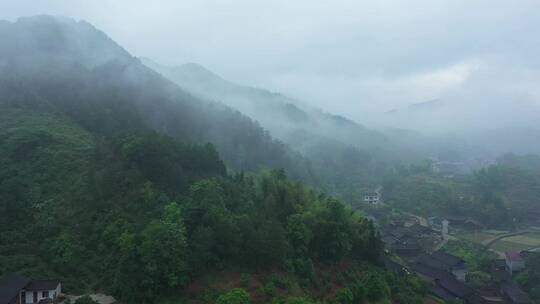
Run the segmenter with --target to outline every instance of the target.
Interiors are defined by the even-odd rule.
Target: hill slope
[[[0,24],[0,52],[4,55],[0,70],[0,261],[0,274],[16,271],[34,277],[60,278],[66,292],[103,291],[114,295],[125,303],[153,303],[170,296],[183,303],[214,303],[221,289],[201,290],[191,295],[187,291],[198,278],[223,270],[248,273],[276,273],[269,282],[279,282],[280,299],[267,283],[251,293],[266,290],[255,298],[258,304],[276,301],[292,295],[323,299],[334,296],[330,291],[343,284],[317,276],[323,264],[347,265],[351,276],[386,292],[376,295],[376,300],[385,300],[391,294],[381,270],[374,266],[381,254],[381,243],[372,224],[337,200],[286,178],[282,169],[258,175],[238,173],[229,175],[214,146],[205,142],[214,141],[231,164],[241,168],[289,165],[300,173],[301,161],[246,117],[222,105],[197,99],[142,65],[104,35],[85,23],[45,16]],[[89,55],[84,50],[88,45],[101,46]],[[295,286],[285,284],[283,277],[293,280]],[[361,263],[368,263],[370,268],[359,270]],[[391,295],[398,297],[402,290]]]
[[[181,87],[198,96],[222,102],[244,113],[258,122],[280,140],[310,160],[314,172],[319,178],[319,185],[331,193],[352,202],[357,202],[364,191],[373,191],[382,181],[383,177],[390,169],[387,164],[394,159],[409,159],[406,152],[397,153],[393,144],[382,134],[368,129],[352,121],[340,116],[332,115],[304,105],[300,102],[283,95],[256,88],[247,87],[230,82],[199,65],[192,63],[171,68],[160,65],[148,59],[142,59],[143,63],[173,81]]]
[[[281,143],[273,139],[268,133],[249,118],[219,103],[197,99],[143,65],[104,34],[85,22],[76,22],[70,19],[41,16],[32,18],[23,18],[14,23],[5,22],[0,24],[0,59],[0,70],[2,74],[0,81],[0,92],[4,97],[1,101],[2,105],[19,106],[23,104],[45,111],[65,113],[88,130],[111,134],[134,128],[148,128],[168,134],[179,140],[199,143],[212,142],[230,166],[240,170],[256,170],[263,167],[272,168],[285,168],[292,177],[314,183],[308,163]]]
[[[194,63],[190,63],[171,68],[156,63],[148,59],[141,59],[144,64],[160,73],[183,88],[199,96],[220,101],[242,112],[258,121],[280,139],[287,143],[292,143],[301,151],[309,150],[310,141],[322,140],[338,142],[367,150],[384,149],[388,148],[389,143],[382,134],[368,129],[344,117],[330,114],[304,105],[299,101],[278,93],[274,93],[266,90],[239,85],[224,79],[200,65]],[[298,141],[297,135],[304,132],[305,140]]]

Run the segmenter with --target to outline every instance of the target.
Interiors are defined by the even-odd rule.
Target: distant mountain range
[[[103,33],[86,22],[48,16],[38,16],[0,23],[0,103],[0,108],[7,110],[18,109],[31,116],[37,112],[58,115],[96,137],[111,137],[140,130],[151,130],[171,136],[184,143],[213,143],[229,168],[236,170],[256,171],[266,168],[270,169],[283,168],[291,178],[301,180],[352,201],[358,199],[361,193],[378,185],[385,171],[387,160],[393,157],[387,148],[390,144],[385,136],[347,119],[304,106],[285,96],[258,89],[233,84],[194,64],[168,69],[155,65],[149,68]]]
[[[285,168],[292,177],[314,183],[314,178],[307,160],[272,137],[262,127],[246,116],[220,103],[195,97],[144,65],[106,35],[88,23],[60,17],[38,16],[18,19],[16,23],[0,22],[0,94],[3,98],[0,102],[1,107],[21,107],[28,111],[42,111],[62,114],[83,128],[98,134],[110,135],[141,129],[151,129],[171,136],[183,142],[203,143],[210,142],[215,144],[220,154],[231,168],[239,170],[257,170],[261,168]]]
[[[275,136],[286,143],[290,144],[300,151],[306,152],[315,141],[331,141],[354,146],[361,149],[369,150],[386,149],[390,143],[382,133],[369,129],[345,117],[330,114],[308,106],[302,102],[278,93],[274,93],[264,89],[243,86],[224,79],[198,64],[190,63],[174,67],[167,67],[159,64],[149,59],[140,59],[144,64],[153,69],[193,94],[204,98],[222,102],[238,110],[259,122]]]
[[[462,160],[473,158],[489,158],[494,159],[505,153],[530,154],[540,154],[540,128],[537,123],[540,119],[540,106],[530,103],[513,100],[497,99],[491,102],[486,99],[470,100],[446,100],[438,99],[414,104],[387,112],[376,114],[370,114],[366,119],[366,123],[374,128],[382,131],[396,144],[400,145],[404,144],[414,148],[418,148],[426,154],[437,155],[436,150],[450,151]],[[401,136],[395,137],[391,135],[396,130],[391,128],[398,128],[409,131],[406,138],[409,143],[404,143]],[[394,130],[388,133],[384,130]]]

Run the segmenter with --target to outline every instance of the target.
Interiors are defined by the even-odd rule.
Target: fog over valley
[[[540,303],[540,38],[540,3],[536,1],[348,1],[287,1],[207,0],[164,1],[0,0],[0,304],[112,304],[116,303],[263,304],[438,304]]]

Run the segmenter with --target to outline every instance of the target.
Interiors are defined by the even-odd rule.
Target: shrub
[[[384,279],[377,273],[372,273],[367,276],[366,282],[367,296],[370,301],[376,301],[390,297],[390,289],[388,285]]]
[[[313,303],[311,301],[304,298],[298,297],[295,297],[287,299],[286,304],[309,304]]]
[[[250,302],[249,294],[243,289],[239,288],[235,288],[226,293],[222,295],[217,299],[216,304],[249,304]]]
[[[75,301],[75,304],[98,304],[97,302],[92,299],[89,295],[85,295],[79,298]]]
[[[353,294],[355,304],[359,304],[364,303],[366,296],[367,292],[366,289],[363,284],[359,281],[357,281],[349,287]]]
[[[354,298],[354,296],[352,292],[349,288],[342,288],[336,291],[336,299],[337,303],[342,304],[353,304]]]

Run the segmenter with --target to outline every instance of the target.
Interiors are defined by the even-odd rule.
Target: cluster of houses
[[[438,232],[428,227],[417,224],[417,223],[407,227],[402,223],[391,222],[383,232],[382,239],[385,244],[387,249],[400,256],[405,257],[416,257],[426,250],[431,250],[441,241],[442,235]]]
[[[62,291],[60,282],[55,280],[33,280],[17,274],[8,274],[0,279],[0,304],[45,304],[56,303]]]
[[[504,260],[497,260],[493,261],[491,273],[492,280],[489,285],[482,288],[474,288],[467,284],[466,280],[468,271],[464,260],[456,256],[447,253],[438,249],[438,245],[447,238],[448,228],[448,221],[441,223],[440,230],[420,225],[416,223],[408,227],[392,223],[383,230],[383,238],[388,252],[400,257],[400,264],[389,260],[385,262],[388,269],[403,275],[413,273],[422,279],[430,283],[432,294],[445,301],[459,301],[469,304],[503,304],[507,303],[520,304],[529,304],[533,303],[527,295],[512,280],[512,276],[517,272],[523,271],[526,266],[523,253],[515,252],[507,252]]]

